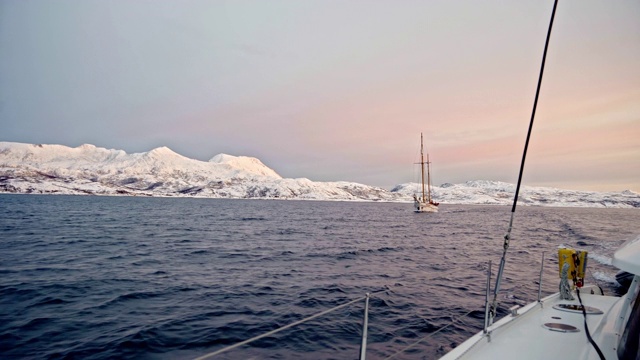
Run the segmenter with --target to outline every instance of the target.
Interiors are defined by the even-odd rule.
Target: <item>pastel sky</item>
[[[86,143],[133,153],[166,146],[185,156],[206,161],[218,153],[256,157],[283,176],[321,181],[353,181],[387,188],[416,179],[420,135],[423,131],[435,185],[481,179],[516,183],[553,1],[529,0],[508,1],[314,0],[267,1],[257,0],[203,1],[1,0],[0,5],[0,141],[58,144],[74,147]],[[640,190],[640,2],[636,0],[561,0],[558,6],[524,178],[524,185],[605,191]]]

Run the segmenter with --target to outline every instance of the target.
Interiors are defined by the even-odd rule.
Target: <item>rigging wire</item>
[[[526,156],[530,139],[535,116],[543,76],[549,42],[554,20],[557,7],[558,0],[555,0],[547,34],[537,86],[531,117],[528,130],[522,157],[516,189],[507,233],[504,237],[503,252],[494,290],[494,295],[491,309],[489,322],[492,323],[496,313],[497,307],[497,297],[503,272],[510,240],[513,221],[523,175]],[[599,355],[600,359],[605,359],[603,354],[591,336],[587,324],[586,311],[580,296],[579,288],[576,288],[576,292],[583,311],[585,331],[588,339]]]
[[[504,237],[503,252],[496,280],[493,299],[490,314],[490,324],[493,323],[497,308],[497,295],[500,288],[500,284],[506,260],[506,256],[511,236],[511,232],[518,198],[524,170],[525,161],[537,107],[544,70],[549,42],[553,24],[557,6],[558,0],[555,0],[549,25],[544,49],[534,102],[527,135],[523,152],[515,194],[507,233]]]

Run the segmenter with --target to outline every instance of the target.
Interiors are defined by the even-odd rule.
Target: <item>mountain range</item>
[[[128,154],[122,150],[106,149],[87,144],[73,148],[61,145],[49,145],[0,142],[0,193],[65,194],[197,197],[211,198],[324,200],[410,202],[419,184],[409,183],[397,185],[391,191],[376,187],[347,181],[327,182],[317,182],[304,178],[284,178],[256,158],[219,154],[206,161],[191,159],[176,153],[166,147],[160,147],[147,152]],[[640,208],[640,194],[627,190],[620,192],[595,192],[566,190],[551,188],[522,186],[518,202],[527,205],[552,206]],[[512,203],[515,185],[496,181],[476,180],[460,184],[444,184],[433,187],[433,197],[442,204],[479,204],[508,205]]]

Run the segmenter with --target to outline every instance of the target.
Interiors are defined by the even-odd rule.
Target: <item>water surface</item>
[[[438,214],[413,214],[412,204],[123,197],[0,195],[0,244],[0,358],[190,359],[260,334],[374,291],[370,306],[368,359],[382,359],[430,334],[471,310],[472,314],[396,358],[429,359],[438,357],[482,327],[487,262],[492,260],[496,270],[511,208],[499,206],[442,205]],[[601,209],[518,207],[500,301],[503,309],[535,300],[542,251],[547,253],[544,270],[543,295],[558,291],[556,248],[562,244],[590,251],[589,272],[609,294],[616,292],[611,256],[620,243],[640,235],[638,209]],[[295,328],[225,354],[221,359],[267,358],[278,359],[341,359],[358,357],[364,302],[359,303]]]

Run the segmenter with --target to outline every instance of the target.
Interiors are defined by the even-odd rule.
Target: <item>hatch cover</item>
[[[573,304],[558,304],[553,306],[554,309],[564,311],[582,313],[582,307],[581,305]],[[602,314],[604,313],[600,309],[588,306],[585,306],[585,312],[588,314]]]
[[[546,323],[545,322],[544,327],[552,331],[565,332],[578,332],[581,331],[577,328],[571,325],[560,323]]]

